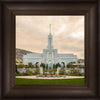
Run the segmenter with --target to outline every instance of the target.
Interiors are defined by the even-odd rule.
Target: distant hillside
[[[35,53],[33,52],[21,49],[16,48],[16,61],[21,62],[24,60],[22,58],[24,57],[22,56],[28,53]]]
[[[84,63],[84,59],[78,59],[78,62],[83,63]]]

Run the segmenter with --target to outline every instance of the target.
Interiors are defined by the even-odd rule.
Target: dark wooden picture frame
[[[100,65],[99,60],[100,56],[99,49],[100,51],[99,40],[100,42],[99,36],[100,32],[99,27],[99,17],[100,10],[99,5],[99,0],[56,0],[52,1],[48,0],[49,1],[43,0],[39,0],[41,1],[35,0],[1,0],[0,3],[0,99],[2,100],[6,100],[10,99],[15,100],[13,99],[19,100],[23,100],[23,99],[27,100],[46,99],[54,100],[58,99],[75,100],[81,100],[79,99],[86,100],[99,100],[100,98],[100,74],[99,69],[100,71]],[[85,67],[85,74],[86,72],[85,79],[85,85],[15,85],[15,54],[16,48],[15,43],[16,39],[15,30],[15,16],[18,15],[84,15],[85,17]]]

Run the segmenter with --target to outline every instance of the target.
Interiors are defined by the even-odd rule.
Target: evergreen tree
[[[27,67],[29,68],[33,68],[34,67],[32,63],[30,62],[29,62]]]

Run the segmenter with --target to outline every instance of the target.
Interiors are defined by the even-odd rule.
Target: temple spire
[[[48,49],[52,49],[53,48],[52,41],[51,28],[51,24],[49,24],[49,29],[48,42],[48,46],[47,47]]]
[[[51,24],[49,24],[49,34],[51,34]]]

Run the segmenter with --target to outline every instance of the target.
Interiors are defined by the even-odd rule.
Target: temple
[[[66,67],[68,63],[71,62],[76,62],[77,64],[77,56],[73,54],[68,54],[70,53],[66,54],[59,54],[57,51],[57,49],[54,49],[53,45],[53,41],[51,31],[51,25],[50,23],[49,28],[48,43],[48,45],[46,49],[43,49],[43,53],[30,53],[23,56],[23,62],[25,65],[29,65],[27,64],[31,62],[32,64],[36,64],[38,61],[39,64],[44,63],[46,64],[44,65],[48,65],[48,70],[49,68],[53,69],[53,65],[57,63],[60,63],[61,65],[62,61],[65,65]]]

